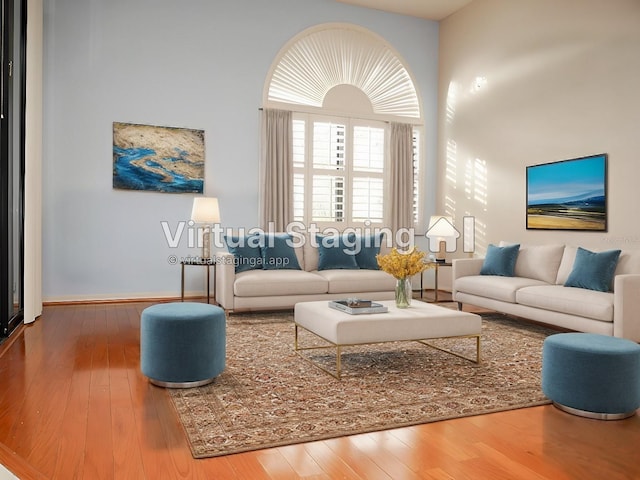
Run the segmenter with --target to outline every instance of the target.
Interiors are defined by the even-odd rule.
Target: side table
[[[185,269],[185,266],[204,266],[207,268],[206,272],[207,294],[207,303],[210,304],[210,272],[212,266],[213,268],[214,279],[213,282],[213,293],[214,303],[218,303],[215,300],[216,291],[215,276],[215,261],[212,259],[203,259],[195,257],[180,261],[181,269],[181,301],[184,302]]]
[[[438,292],[438,283],[439,267],[452,267],[452,262],[446,262],[430,261],[426,264],[433,266],[434,272],[434,299],[432,303],[439,303]],[[424,270],[420,275],[420,298],[423,298],[424,291],[423,284],[423,280]]]

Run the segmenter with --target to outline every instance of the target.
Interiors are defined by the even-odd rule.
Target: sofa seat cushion
[[[316,274],[300,270],[252,270],[237,274],[234,284],[234,295],[240,297],[280,296],[289,295],[323,294],[328,292],[328,283],[326,279]]]
[[[613,305],[614,297],[613,293],[595,291],[586,289],[556,285],[547,285],[545,286],[533,286],[523,288],[517,292],[516,297],[517,303],[528,306],[602,321],[613,322]]]
[[[455,289],[459,292],[475,295],[511,303],[516,303],[516,292],[520,289],[526,287],[547,285],[544,281],[537,280],[521,277],[508,277],[493,275],[479,275],[475,276],[466,276],[456,279],[455,284]]]
[[[329,293],[348,293],[369,292],[392,291],[395,289],[396,279],[385,272],[377,270],[360,269],[356,270],[333,269],[314,272],[326,279],[329,286]]]

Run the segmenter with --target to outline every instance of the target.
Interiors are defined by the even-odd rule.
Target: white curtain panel
[[[393,122],[390,125],[390,188],[391,192],[390,219],[390,226],[394,233],[401,229],[413,227],[413,190],[414,186],[413,163],[413,125]]]
[[[263,109],[261,119],[261,129],[260,202],[260,227],[266,229],[269,222],[273,222],[276,231],[285,231],[288,224],[292,221],[293,215],[292,140],[292,112],[288,111],[272,109]]]

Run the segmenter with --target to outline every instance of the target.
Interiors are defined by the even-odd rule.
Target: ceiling
[[[473,0],[336,0],[340,2],[370,8],[432,20],[439,21],[465,6]]]

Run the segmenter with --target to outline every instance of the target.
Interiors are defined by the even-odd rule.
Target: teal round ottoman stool
[[[564,333],[548,336],[543,343],[542,378],[542,391],[559,408],[570,413],[587,417],[608,420],[622,419],[633,415],[640,406],[640,345],[630,340],[602,335],[586,333]]]
[[[225,368],[226,356],[226,317],[223,309],[210,304],[186,302],[179,302],[154,305],[144,309],[141,316],[140,345],[141,371],[155,385],[173,388],[185,388],[205,385],[213,381]]]

